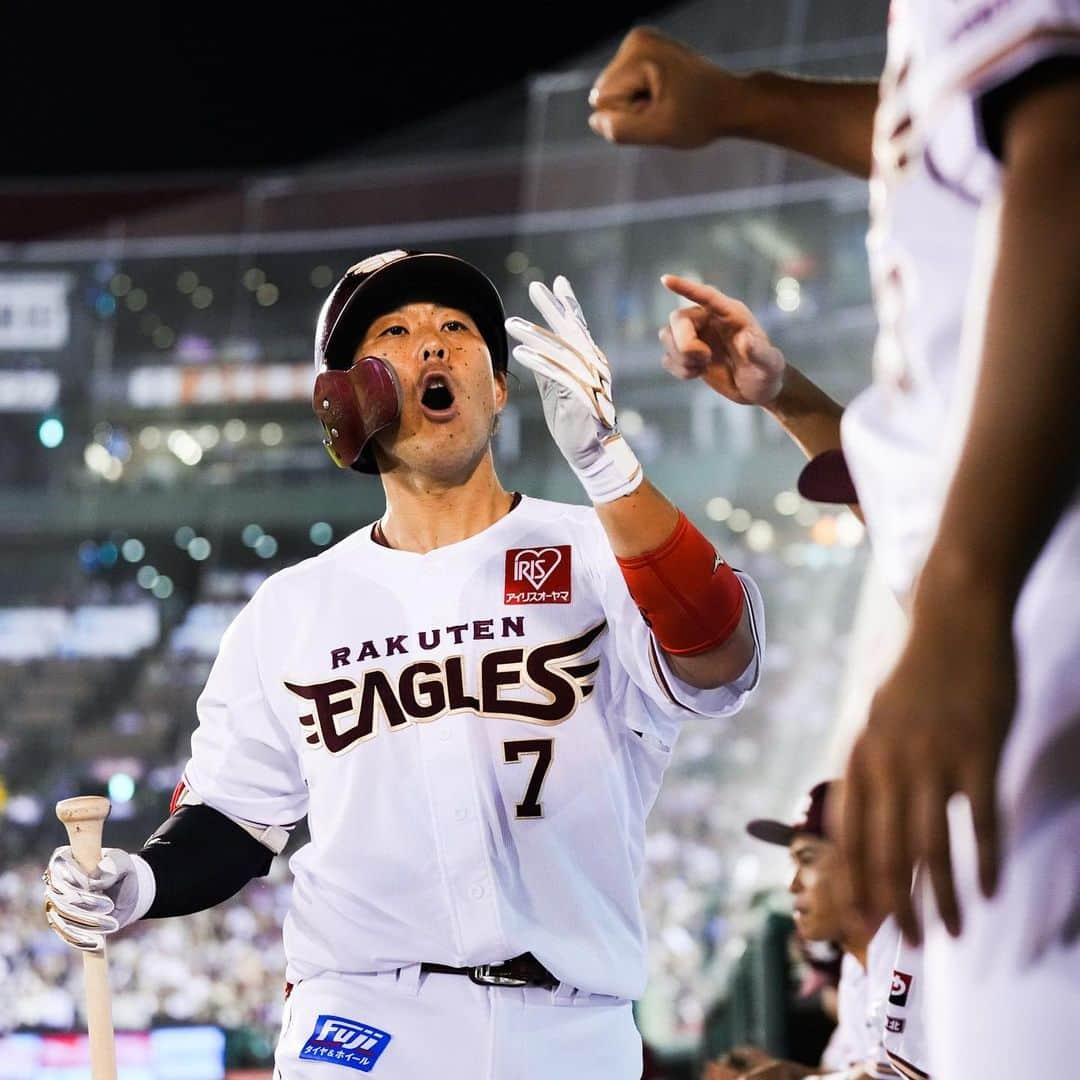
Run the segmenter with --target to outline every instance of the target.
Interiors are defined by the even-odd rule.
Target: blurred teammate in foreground
[[[1073,211],[1080,191],[1080,0],[961,1],[895,0],[890,9],[887,61],[880,82],[824,82],[768,73],[735,76],[661,34],[635,29],[593,87],[591,127],[610,141],[692,147],[726,135],[769,141],[870,178],[870,267],[879,324],[872,385],[843,413],[842,445],[878,565],[911,614],[906,646],[873,701],[866,727],[849,757],[841,832],[858,904],[869,913],[892,911],[911,940],[926,934],[927,1016],[934,1073],[943,1077],[1070,1076],[1080,1051],[1080,651],[1080,426],[1074,418],[1080,390],[1080,216]],[[910,888],[916,863],[924,867],[921,888]]]

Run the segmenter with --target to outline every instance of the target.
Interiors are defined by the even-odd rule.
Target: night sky
[[[602,11],[578,2],[511,3],[501,21],[480,13],[480,5],[421,6],[409,3],[271,3],[56,5],[30,1],[5,6],[3,15],[4,61],[2,65],[4,136],[0,141],[0,180],[10,189],[13,180],[254,169],[292,164],[331,154],[407,122],[522,79],[531,71],[552,69],[664,9],[664,4],[613,5]]]

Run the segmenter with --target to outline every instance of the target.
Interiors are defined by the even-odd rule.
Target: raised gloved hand
[[[105,848],[94,872],[88,875],[77,862],[69,845],[55,848],[43,877],[45,884],[45,914],[50,927],[68,944],[83,951],[97,951],[103,948],[106,937],[142,917],[152,904],[156,890],[155,880],[150,866],[140,857],[116,848]]]
[[[559,449],[577,475],[593,503],[606,503],[633,492],[644,480],[640,463],[618,430],[612,396],[612,378],[609,363],[592,338],[571,285],[565,277],[558,276],[551,291],[539,281],[530,284],[529,296],[551,330],[514,316],[505,322],[509,335],[521,343],[512,350],[517,361],[534,372],[541,394],[546,423]]]

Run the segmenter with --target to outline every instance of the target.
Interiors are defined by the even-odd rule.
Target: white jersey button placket
[[[460,939],[459,945],[465,957],[501,955],[504,945],[498,929],[497,896],[489,865],[483,817],[479,810],[479,787],[483,777],[478,776],[469,742],[471,725],[479,722],[469,713],[450,714],[423,727],[421,736],[430,800],[435,815],[434,828],[439,829],[438,848]]]

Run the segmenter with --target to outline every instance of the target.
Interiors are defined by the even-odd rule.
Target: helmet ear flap
[[[313,409],[325,432],[324,445],[335,464],[342,468],[353,467],[365,472],[378,473],[378,468],[371,453],[364,453],[373,435],[399,421],[401,408],[401,390],[395,372],[383,359],[369,356],[356,360],[348,371],[322,369],[316,377],[313,394]]]

